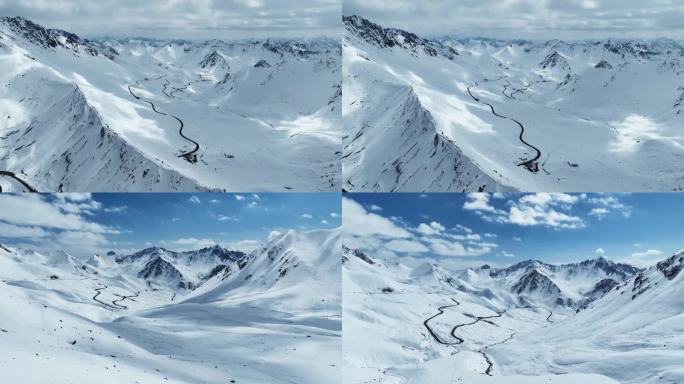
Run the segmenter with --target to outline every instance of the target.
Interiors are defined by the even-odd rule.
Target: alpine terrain
[[[684,293],[684,253],[680,252],[644,270],[602,258],[560,265],[531,260],[498,269],[488,265],[456,271],[449,270],[433,262],[411,267],[394,257],[374,257],[360,250],[345,248],[343,252],[343,281],[345,332],[343,343],[346,383],[378,382],[387,383],[660,383],[678,383],[684,380],[681,362],[684,357],[684,305],[681,298]]]
[[[339,189],[340,150],[340,45],[332,39],[209,41],[161,40],[140,38],[88,40],[66,31],[45,28],[21,17],[1,17],[0,25],[0,187],[4,191],[282,191],[330,191]]]
[[[4,381],[69,383],[76,382],[124,383],[318,383],[340,375],[341,309],[339,246],[339,230],[291,231],[276,237],[249,254],[214,246],[194,251],[177,252],[155,246],[126,256],[110,252],[82,259],[61,251],[43,253],[0,244],[0,364]]]
[[[681,190],[684,185],[684,140],[679,132],[684,119],[684,45],[674,40],[600,40],[558,41],[499,40],[483,38],[424,38],[400,29],[386,28],[356,15],[344,17],[343,58],[343,118],[345,129],[343,140],[343,189],[350,191],[567,191],[652,191]]]

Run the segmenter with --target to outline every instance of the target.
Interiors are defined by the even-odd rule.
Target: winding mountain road
[[[19,183],[30,192],[34,192],[34,193],[38,192],[38,191],[26,182],[17,176],[16,175],[15,173],[7,171],[0,171],[0,176],[4,176],[9,177],[13,179]],[[0,192],[3,192],[2,187],[1,185],[0,188]]]
[[[96,294],[91,298],[95,301],[103,305],[108,308],[113,309],[117,309],[116,307],[111,305],[111,304],[104,302],[98,299],[98,297],[101,293],[102,290],[107,289],[108,286],[97,283],[101,285],[100,286],[99,288],[95,288]]]
[[[119,307],[123,309],[128,309],[128,307],[124,305],[118,304],[119,303],[123,301],[128,299],[129,300],[136,301],[131,299],[138,297],[140,293],[141,292],[136,292],[136,294],[134,295],[122,295],[114,294],[119,297],[119,299],[112,301],[112,304]]]
[[[451,300],[456,303],[451,305],[443,306],[438,308],[438,313],[423,321],[425,327],[434,339],[439,343],[443,345],[453,345],[462,343],[463,342],[462,338],[460,341],[454,343],[452,342],[446,342],[441,339],[437,334],[429,325],[429,321],[443,314],[444,314],[444,309],[460,305],[461,303],[452,298]]]
[[[440,344],[448,346],[462,344],[465,340],[455,334],[456,330],[462,327],[474,325],[481,321],[493,324],[487,320],[489,319],[502,317],[506,312],[506,310],[499,312],[495,315],[487,316],[477,316],[475,321],[468,323],[459,324],[453,327],[450,333],[451,337],[457,341],[453,342],[449,342],[442,340],[439,336],[429,325],[429,321],[443,314],[445,309],[453,307],[459,306],[460,302],[452,298],[450,299],[457,304],[442,306],[438,308],[438,313],[426,319],[423,323],[425,327],[434,339]],[[485,360],[487,366],[483,374],[490,376],[492,376],[491,371],[493,368],[493,363],[490,359],[485,350],[495,345],[502,344],[512,339],[514,334],[511,334],[508,338],[500,342],[489,345],[476,352],[481,354]]]
[[[182,153],[177,157],[182,158],[193,164],[197,162],[197,153],[201,147],[198,142],[186,136],[183,132],[184,127],[184,123],[181,119],[174,115],[169,114],[159,111],[153,103],[138,96],[131,88],[137,86],[143,81],[149,81],[158,80],[166,76],[162,76],[157,78],[151,79],[138,80],[133,84],[127,86],[129,91],[134,98],[150,105],[153,111],[158,114],[174,118],[179,124],[179,129],[178,133],[181,137],[194,145],[194,148],[188,152]]]
[[[478,103],[488,106],[494,116],[512,121],[520,127],[520,131],[517,139],[535,152],[535,156],[532,158],[517,164],[517,166],[523,166],[532,173],[537,173],[539,170],[539,166],[538,161],[541,156],[541,151],[536,147],[528,142],[524,139],[525,127],[521,122],[513,118],[506,116],[497,113],[493,105],[484,101],[472,94],[471,88],[475,87],[479,87],[480,83],[497,81],[506,77],[505,76],[491,80],[485,79],[481,81],[477,81],[472,85],[467,87],[467,91],[471,98]]]

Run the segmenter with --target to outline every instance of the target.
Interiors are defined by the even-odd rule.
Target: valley
[[[501,383],[657,383],[663,380],[677,382],[682,379],[681,371],[674,362],[681,357],[683,343],[678,322],[681,318],[682,306],[680,301],[682,255],[678,253],[645,270],[599,258],[576,263],[557,265],[530,260],[497,269],[487,265],[461,270],[449,270],[433,262],[409,266],[397,258],[372,256],[362,251],[343,247],[343,282],[345,330],[344,347],[345,383],[413,383],[436,382]]]
[[[41,382],[84,382],[96,377],[100,383],[168,382],[173,383],[318,383],[340,374],[341,312],[341,295],[335,284],[339,277],[339,230],[319,230],[306,232],[288,231],[248,254],[215,246],[192,251],[177,252],[158,247],[152,247],[130,254],[121,255],[111,252],[81,259],[60,251],[43,253],[0,244],[0,366],[6,380]]]
[[[0,131],[0,181],[4,191],[20,191],[28,188],[44,192],[95,191],[334,191],[339,189],[340,102],[341,98],[339,44],[329,38],[221,41],[161,40],[142,38],[105,38],[89,40],[61,30],[45,28],[21,17],[2,17],[0,21],[0,113],[4,118]]]
[[[665,39],[616,39],[571,41],[440,37],[425,38],[405,30],[382,26],[357,15],[344,16],[343,61],[343,118],[345,129],[343,140],[343,188],[350,192],[472,192],[539,191],[548,192],[625,191],[680,191],[684,181],[680,166],[684,153],[680,133],[684,46],[677,41]]]

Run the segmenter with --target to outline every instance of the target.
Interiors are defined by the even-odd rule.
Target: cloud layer
[[[135,0],[102,1],[80,0],[0,0],[0,16],[22,16],[49,27],[63,29],[86,36],[143,36],[147,37],[201,39],[221,38],[225,39],[238,38],[339,36],[341,6],[339,0],[156,0],[141,1]]]
[[[381,0],[344,0],[343,13],[348,14],[358,14],[385,25],[407,29],[413,32],[434,35],[452,34],[466,36],[483,36],[505,38],[575,39],[615,37],[661,37],[684,38],[684,3],[677,0],[460,0],[433,0],[424,2],[408,0],[385,1]]]

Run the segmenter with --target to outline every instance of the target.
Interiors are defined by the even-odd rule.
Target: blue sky
[[[272,233],[291,229],[304,230],[339,227],[340,223],[340,195],[332,193],[242,194],[192,194],[176,193],[160,194],[152,193],[146,194],[115,193],[111,194],[15,194],[0,194],[0,242],[11,245],[24,246],[40,250],[61,249],[80,256],[111,250],[121,253],[131,252],[150,246],[161,246],[175,250],[194,249],[215,244],[234,249],[249,251],[268,239]]]
[[[684,240],[681,236],[681,214],[684,210],[684,195],[675,193],[633,194],[455,194],[361,194],[345,195],[343,208],[346,242],[373,252],[413,257],[429,257],[456,260],[466,263],[485,261],[504,265],[527,259],[537,259],[557,263],[583,260],[600,256],[641,266],[648,266],[684,247]]]

